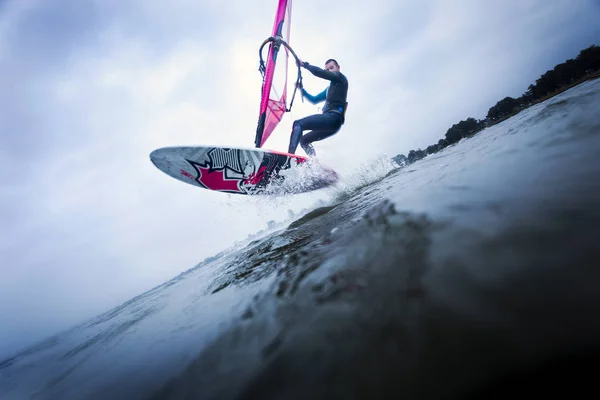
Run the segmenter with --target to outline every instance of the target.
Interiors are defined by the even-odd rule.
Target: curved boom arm
[[[264,41],[260,46],[259,51],[260,63],[259,70],[264,78],[265,68],[265,64],[264,60],[262,56],[262,52],[264,47],[267,43],[273,42],[274,51],[278,51],[281,44],[292,54],[295,59],[298,70],[298,75],[290,103],[289,108],[285,108],[287,112],[291,111],[296,92],[298,87],[302,85],[302,81],[301,68],[298,57],[291,47],[289,45],[282,37],[278,36],[271,36]]]

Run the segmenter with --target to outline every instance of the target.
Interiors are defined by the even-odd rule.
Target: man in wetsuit
[[[309,100],[312,104],[316,104],[325,101],[325,104],[322,110],[322,114],[316,114],[294,121],[291,134],[288,152],[294,155],[299,143],[308,156],[316,156],[315,151],[311,143],[322,140],[333,135],[339,131],[345,120],[345,114],[347,106],[348,79],[340,71],[340,67],[337,61],[333,59],[326,60],[325,69],[311,65],[307,62],[299,61],[299,64],[316,76],[331,81],[329,87],[319,94],[315,96],[310,95],[301,87],[302,95]],[[304,130],[311,130],[307,134],[303,135]]]

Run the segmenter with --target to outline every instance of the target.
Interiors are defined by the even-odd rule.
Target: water
[[[251,399],[378,398],[389,392],[408,399],[459,398],[480,391],[488,397],[512,394],[514,373],[524,372],[532,394],[558,393],[562,387],[572,395],[587,382],[567,379],[568,371],[583,374],[586,357],[600,349],[599,250],[600,196],[600,79],[585,83],[407,167],[394,169],[379,160],[328,192],[330,200],[294,222],[235,247],[167,283],[95,319],[0,363],[0,397],[10,399],[146,398]]]

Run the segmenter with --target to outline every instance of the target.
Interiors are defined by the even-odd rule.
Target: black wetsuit
[[[329,87],[319,94],[315,96],[310,95],[302,88],[302,95],[314,104],[325,101],[325,104],[322,110],[322,114],[315,114],[295,121],[292,130],[288,152],[294,155],[299,143],[309,156],[313,156],[316,154],[311,143],[315,141],[320,141],[337,133],[345,121],[345,113],[347,105],[347,101],[348,81],[345,75],[338,71],[328,71],[304,62],[303,67],[310,71],[315,76],[331,81]],[[301,135],[304,130],[310,130],[309,134]]]

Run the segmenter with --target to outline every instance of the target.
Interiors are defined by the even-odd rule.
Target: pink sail
[[[273,40],[270,43],[264,75],[261,100],[259,114],[259,121],[257,129],[255,143],[256,147],[262,147],[282,119],[286,111],[287,103],[287,86],[288,82],[287,75],[290,51],[287,46],[282,45],[278,45]],[[290,36],[290,25],[292,0],[279,0],[271,37],[281,37],[288,45]]]

